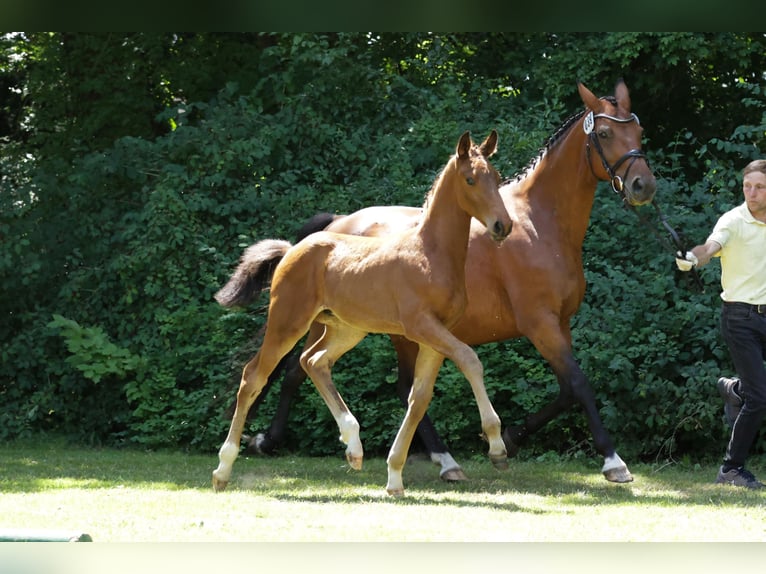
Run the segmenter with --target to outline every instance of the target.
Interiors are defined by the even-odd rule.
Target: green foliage
[[[661,179],[657,202],[690,246],[703,240],[721,212],[741,201],[739,172],[747,160],[764,155],[763,35],[734,33],[456,34],[400,33],[368,34],[95,34],[27,33],[1,37],[0,86],[8,96],[0,107],[0,292],[0,439],[46,433],[63,434],[89,444],[135,443],[149,449],[165,446],[210,451],[220,446],[242,367],[255,351],[267,296],[249,310],[224,311],[212,296],[229,276],[244,247],[267,236],[289,238],[316,211],[348,212],[373,204],[419,205],[463,130],[469,129],[477,139],[498,128],[501,144],[493,162],[508,177],[524,167],[563,119],[581,108],[575,82],[581,79],[598,94],[608,94],[619,76],[625,78],[646,133],[651,164]],[[704,293],[674,269],[671,244],[658,224],[648,230],[605,186],[598,192],[583,255],[589,292],[572,325],[577,358],[596,391],[603,419],[623,456],[666,457],[721,451],[726,435],[713,382],[732,370],[718,331],[718,270],[715,263],[703,270]],[[339,362],[334,372],[337,385],[361,423],[366,452],[385,454],[405,412],[394,392],[396,365],[391,345],[385,336],[371,336]],[[510,425],[554,399],[559,387],[549,368],[525,339],[480,347],[489,392],[503,421]],[[455,452],[484,454],[475,402],[462,375],[449,362],[443,367],[429,413]],[[342,452],[334,422],[310,383],[292,409],[288,449],[322,455]],[[589,432],[578,410],[560,416],[529,441],[525,456],[544,457],[551,451],[593,455]],[[276,402],[276,392],[267,398],[250,430],[265,428]],[[652,220],[651,207],[638,211]]]
[[[120,347],[109,341],[108,336],[99,328],[94,327],[84,328],[74,321],[55,314],[52,320],[47,326],[56,329],[65,341],[67,349],[71,354],[65,361],[77,369],[88,379],[98,384],[105,375],[113,375],[118,378],[123,378],[126,374],[138,370],[142,363],[140,357],[133,355],[126,349]]]

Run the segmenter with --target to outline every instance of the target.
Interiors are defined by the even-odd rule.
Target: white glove
[[[686,252],[685,256],[679,251],[675,260],[677,266],[680,270],[685,272],[690,270],[698,264],[698,259],[692,252],[688,251]]]

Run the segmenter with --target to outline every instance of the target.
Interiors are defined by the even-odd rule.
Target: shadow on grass
[[[405,496],[396,498],[385,495],[386,464],[384,459],[366,460],[362,471],[351,471],[341,458],[308,458],[288,456],[273,457],[241,456],[235,464],[229,491],[285,501],[313,503],[317,502],[478,507],[514,512],[544,513],[557,511],[528,507],[524,502],[525,497],[555,498],[565,507],[593,507],[629,504],[664,506],[693,505],[743,507],[764,503],[766,493],[712,484],[717,468],[692,468],[673,465],[658,470],[647,464],[632,468],[636,481],[625,484],[608,483],[593,462],[570,461],[562,462],[510,461],[509,470],[498,471],[487,461],[470,461],[463,465],[470,480],[458,483],[448,483],[438,479],[438,469],[429,461],[414,459],[404,469]],[[126,488],[211,491],[210,474],[217,464],[217,454],[204,455],[175,452],[145,452],[137,450],[89,449],[44,445],[13,445],[0,448],[0,492],[34,493],[68,489],[101,489]]]

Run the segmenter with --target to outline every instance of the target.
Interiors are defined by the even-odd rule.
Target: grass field
[[[644,541],[725,542],[766,541],[766,493],[712,484],[717,465],[702,466],[629,464],[636,481],[623,485],[608,483],[600,474],[600,460],[556,462],[512,461],[507,471],[496,471],[485,458],[461,460],[470,481],[450,485],[438,479],[438,469],[427,460],[412,459],[404,470],[406,496],[394,499],[385,494],[386,469],[384,459],[367,460],[362,471],[351,471],[341,458],[239,457],[228,490],[215,494],[209,481],[218,456],[66,447],[51,443],[38,445],[14,444],[0,447],[0,531],[25,529],[79,531],[89,534],[95,542],[484,542],[507,541],[536,542],[625,542]],[[754,458],[752,469],[758,477],[766,477],[761,457]]]

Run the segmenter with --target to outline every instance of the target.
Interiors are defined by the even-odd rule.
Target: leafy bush
[[[81,442],[215,450],[229,426],[224,414],[233,400],[242,366],[258,345],[253,338],[263,324],[266,296],[249,310],[224,311],[212,300],[247,245],[267,237],[289,238],[315,211],[349,212],[372,204],[419,204],[465,129],[482,139],[493,127],[500,131],[500,148],[492,162],[508,177],[523,167],[565,116],[580,109],[574,81],[581,76],[593,90],[605,93],[624,74],[648,137],[650,160],[661,179],[657,201],[690,246],[703,241],[719,214],[740,201],[739,172],[747,160],[763,155],[766,107],[757,70],[763,69],[762,36],[741,34],[498,34],[208,34],[126,35],[28,34],[3,38],[0,78],[14,96],[0,107],[4,152],[0,160],[0,357],[0,439],[55,432]],[[589,292],[572,325],[576,355],[596,392],[604,422],[625,458],[719,454],[726,436],[713,382],[732,368],[718,332],[718,263],[702,271],[703,293],[673,267],[673,247],[649,206],[638,211],[655,227],[649,230],[604,186],[598,191],[583,254]],[[405,412],[394,393],[395,359],[386,336],[371,336],[339,362],[334,372],[337,385],[361,423],[366,452],[385,454]],[[488,389],[502,420],[509,425],[553,399],[558,390],[555,378],[526,339],[481,346]],[[429,413],[455,452],[484,454],[474,400],[463,378],[449,362],[442,370]],[[288,448],[315,455],[342,452],[333,419],[309,383],[293,407]],[[545,456],[546,451],[593,454],[583,416],[575,409],[552,422],[527,443],[528,456]],[[250,428],[265,428],[277,397],[272,392]]]

